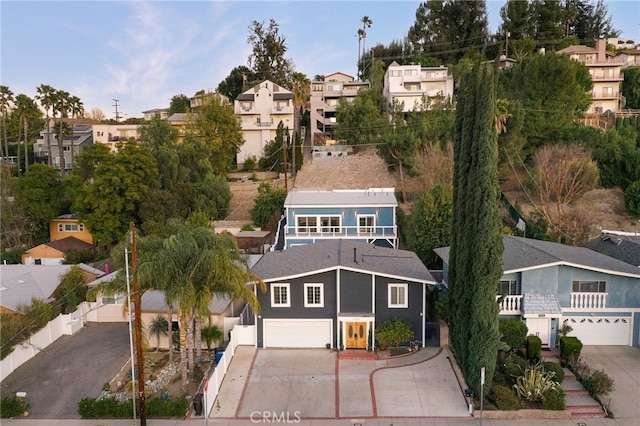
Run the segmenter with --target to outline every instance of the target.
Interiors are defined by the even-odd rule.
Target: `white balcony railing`
[[[500,310],[499,314],[505,315],[516,314],[521,314],[521,309],[522,295],[511,295],[501,296],[499,295],[495,297],[498,301],[502,296],[502,300],[500,302]]]
[[[570,298],[571,308],[582,309],[587,309],[591,310],[598,309],[606,309],[606,301],[608,293],[600,292],[577,292],[575,293],[570,293]]]
[[[395,237],[397,234],[397,226],[341,226],[324,226],[304,228],[297,228],[294,226],[287,226],[285,229],[285,234],[287,238],[372,238],[382,238]]]

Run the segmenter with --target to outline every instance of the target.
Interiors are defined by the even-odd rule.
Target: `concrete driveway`
[[[29,419],[79,419],[78,402],[85,397],[98,397],[104,384],[114,378],[130,357],[128,323],[89,323],[83,329],[74,335],[61,337],[12,373],[1,383],[2,393],[8,395],[21,391],[27,392],[26,401],[31,405]]]
[[[339,359],[335,351],[318,349],[257,349],[240,345],[237,349],[220,391],[219,398],[214,404],[210,417],[221,419],[247,419],[252,421],[267,415],[287,416],[291,419],[298,417],[302,419],[372,418],[381,417],[436,417],[469,418],[468,408],[445,351],[440,352],[438,348],[428,348],[399,360],[359,360]]]
[[[640,423],[640,347],[616,346],[584,346],[581,353],[581,360],[592,368],[603,370],[615,381],[615,389],[610,395],[603,397],[603,404],[610,402],[609,407],[616,419],[621,421],[628,420]]]

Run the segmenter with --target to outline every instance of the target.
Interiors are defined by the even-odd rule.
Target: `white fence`
[[[238,345],[255,345],[255,326],[237,325],[230,331],[230,340],[223,354],[215,368],[207,379],[207,383],[203,389],[204,399],[204,414],[206,417],[210,413],[223,381],[236,349]]]
[[[45,327],[33,335],[26,341],[15,346],[12,352],[0,362],[0,381],[4,380],[11,373],[34,356],[63,335],[71,335],[80,330],[83,326],[81,319],[83,310],[86,312],[86,307],[83,303],[77,310],[69,314],[61,314],[57,317],[49,322]]]

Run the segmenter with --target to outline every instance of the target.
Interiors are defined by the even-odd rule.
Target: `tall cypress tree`
[[[496,301],[497,285],[502,274],[502,259],[503,247],[499,214],[498,153],[495,121],[496,113],[496,74],[493,65],[477,63],[469,74],[463,78],[457,104],[454,143],[454,196],[449,278],[451,313],[450,323],[452,344],[456,357],[469,386],[479,395],[481,368],[485,367],[486,389],[490,388],[495,367],[500,335],[498,328],[498,305]]]

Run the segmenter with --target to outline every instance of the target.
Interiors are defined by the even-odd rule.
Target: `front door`
[[[367,349],[367,322],[346,322],[346,349]]]
[[[541,340],[542,346],[549,346],[550,342],[550,334],[551,320],[548,318],[527,318],[526,323],[528,330],[528,335],[534,335],[538,336]]]

